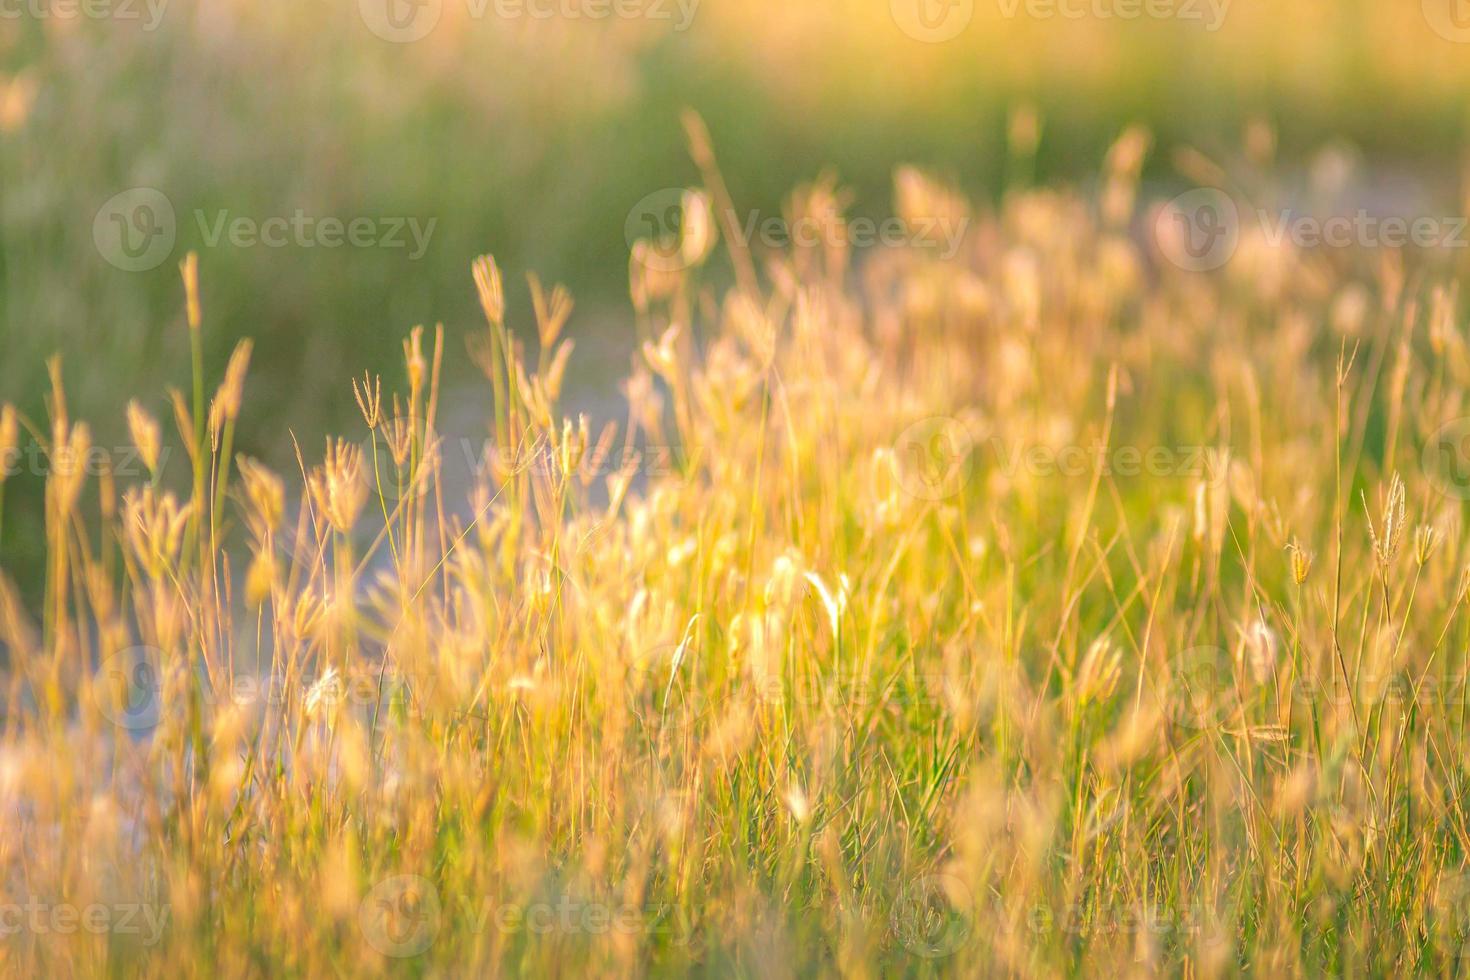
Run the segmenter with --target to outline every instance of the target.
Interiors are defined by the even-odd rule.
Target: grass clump
[[[0,766],[6,969],[80,974],[218,970],[225,975],[710,972],[752,974],[1452,972],[1466,940],[1466,549],[1462,431],[1470,368],[1451,274],[1396,252],[1324,253],[1268,241],[1247,226],[1228,265],[1208,275],[1174,268],[1143,229],[1155,211],[1134,201],[1143,136],[1129,133],[1110,156],[1098,201],[1066,191],[1012,191],[992,214],[912,169],[899,172],[898,210],[911,241],[851,261],[837,192],[825,182],[795,192],[788,208],[824,232],[774,251],[743,245],[703,134],[692,130],[706,188],[685,194],[682,238],[635,247],[631,286],[641,346],[626,384],[627,416],[604,428],[559,411],[571,299],[533,282],[535,332],[512,329],[499,268],[487,257],[472,269],[487,324],[468,337],[490,404],[469,487],[451,484],[445,460],[467,444],[441,431],[444,329],[409,334],[403,377],[346,384],[365,425],[320,452],[297,446],[294,478],[229,451],[235,418],[249,404],[244,345],[218,391],[171,395],[174,435],[191,462],[188,487],[82,471],[91,435],[68,411],[56,363],[48,424],[0,414],[0,444],[35,438],[49,460],[45,602],[32,610],[0,576],[5,710]],[[127,421],[146,468],[160,471],[165,424],[134,403]],[[941,257],[921,231],[940,218],[968,229],[958,253]],[[184,271],[191,342],[210,328],[192,260]],[[717,292],[720,237],[738,285]]]

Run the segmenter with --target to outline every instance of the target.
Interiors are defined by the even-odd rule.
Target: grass
[[[438,30],[418,44],[388,44],[367,30],[359,0],[335,0],[264,10],[243,0],[173,1],[152,26],[147,5],[96,4],[99,13],[7,18],[0,30],[0,393],[40,417],[48,382],[36,366],[58,349],[67,356],[68,397],[99,440],[116,441],[117,374],[142,396],[190,376],[189,346],[169,343],[183,326],[174,266],[192,248],[208,271],[207,369],[220,371],[238,335],[257,340],[254,401],[237,434],[241,449],[270,458],[284,427],[318,433],[350,423],[338,386],[315,383],[310,365],[335,362],[391,374],[393,345],[380,341],[429,316],[463,324],[476,312],[463,265],[491,245],[506,268],[533,269],[573,287],[584,314],[575,327],[583,338],[621,311],[627,210],[648,192],[689,181],[676,114],[680,105],[695,104],[726,141],[721,154],[740,205],[774,214],[792,184],[832,165],[852,194],[853,215],[883,216],[893,161],[918,159],[988,203],[1009,171],[1002,149],[1009,106],[1029,101],[1047,122],[1034,167],[1043,181],[1081,181],[1123,122],[1144,121],[1165,144],[1197,143],[1213,153],[1258,117],[1281,126],[1284,158],[1304,173],[1329,138],[1360,147],[1371,177],[1415,169],[1428,181],[1455,180],[1467,130],[1462,98],[1470,73],[1462,46],[1434,34],[1420,5],[1300,0],[1289,10],[1233,2],[1218,32],[1190,17],[1120,16],[1032,16],[1030,0],[974,5],[973,20],[954,41],[927,45],[903,32],[890,4],[853,0],[810,11],[772,0],[701,3],[687,32],[672,19],[496,17],[496,4],[451,1]],[[290,218],[299,210],[312,217],[436,220],[427,254],[415,262],[408,248],[238,247],[212,234],[222,220]],[[93,223],[104,202],[132,188],[154,188],[172,201],[177,239],[169,260],[140,273],[117,269],[99,247]],[[10,553],[41,551],[41,505],[29,489],[11,489]],[[1179,0],[1156,7],[1201,13],[1219,4]],[[445,380],[456,387],[472,378],[450,357]],[[507,284],[519,308],[529,309],[519,274]],[[1154,178],[1168,178],[1167,158],[1156,156]]]
[[[0,575],[0,642],[5,650],[1,958],[7,973],[253,975],[1087,973],[1449,973],[1457,970],[1470,914],[1465,803],[1467,590],[1462,431],[1470,367],[1452,270],[1430,255],[1273,247],[1249,227],[1226,267],[1208,275],[1171,266],[1147,233],[1154,204],[1133,199],[1146,138],[1133,131],[1110,153],[1096,199],[1064,190],[1012,190],[997,210],[972,213],[961,196],[910,169],[899,173],[898,211],[912,231],[939,217],[969,221],[965,248],[947,260],[921,240],[852,259],[830,185],[798,189],[788,213],[817,216],[823,244],[754,255],[727,234],[725,187],[698,126],[690,131],[705,187],[685,202],[716,217],[635,249],[631,289],[642,351],[626,384],[628,415],[603,426],[558,412],[570,297],[533,283],[533,311],[507,310],[501,271],[486,257],[472,271],[486,324],[466,339],[485,380],[487,442],[473,487],[450,486],[444,460],[466,444],[439,428],[446,331],[412,331],[399,378],[331,379],[365,422],[328,447],[295,446],[300,472],[280,475],[228,449],[248,397],[246,345],[210,400],[196,353],[192,395],[171,394],[173,439],[189,459],[189,485],[85,471],[90,429],[69,415],[58,361],[46,421],[5,412],[0,438],[40,442],[47,462],[45,600],[33,610]],[[185,344],[196,352],[210,329],[207,265],[184,263]],[[166,427],[136,403],[126,413],[139,459],[161,472]],[[717,296],[725,258],[739,286]]]

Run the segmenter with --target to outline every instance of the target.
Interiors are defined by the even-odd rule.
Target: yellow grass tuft
[[[47,462],[46,580],[35,608],[0,574],[4,715],[0,773],[6,971],[46,974],[374,975],[732,973],[740,974],[1452,973],[1470,937],[1466,750],[1467,396],[1455,287],[1444,267],[1360,251],[1331,256],[1242,233],[1237,253],[1217,271],[1181,269],[1141,227],[1158,205],[1137,199],[1148,135],[1130,130],[1109,154],[1098,201],[1064,190],[1015,188],[992,210],[911,167],[896,174],[897,211],[914,240],[852,256],[841,190],[825,178],[793,195],[791,210],[837,240],[779,249],[732,239],[730,204],[705,127],[685,122],[705,187],[687,193],[678,269],[658,242],[634,246],[635,357],[620,418],[605,423],[562,409],[572,298],[531,278],[532,309],[508,310],[500,269],[488,255],[471,268],[486,324],[466,336],[484,385],[487,444],[443,431],[440,388],[446,329],[408,333],[402,378],[343,379],[364,420],[285,477],[231,450],[234,421],[248,409],[249,342],[239,345],[205,414],[198,258],[183,262],[184,304],[195,352],[194,403],[172,391],[175,437],[134,401],[125,416],[146,473],[92,468],[90,429],[68,415],[58,362],[47,426],[0,408],[0,457],[36,438]],[[1032,154],[1041,123],[1025,113],[1012,120],[1013,155]],[[445,460],[468,448],[470,486],[452,485]],[[166,465],[175,440],[191,459],[187,486]],[[952,252],[926,230],[961,228]],[[1269,134],[1255,133],[1249,156],[1270,157]]]

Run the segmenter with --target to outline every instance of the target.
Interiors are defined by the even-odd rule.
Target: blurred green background
[[[1177,182],[1169,151],[1187,144],[1228,165],[1253,119],[1275,126],[1283,169],[1308,171],[1324,146],[1346,147],[1370,180],[1394,174],[1459,193],[1470,83],[1470,31],[1460,32],[1453,2],[1215,0],[1051,0],[702,0],[645,0],[635,16],[598,16],[597,0],[544,0],[536,12],[483,0],[319,0],[266,4],[229,0],[91,0],[90,12],[30,0],[0,14],[0,399],[43,419],[47,355],[62,353],[73,413],[93,421],[99,445],[125,439],[120,409],[134,395],[166,419],[165,384],[187,387],[189,359],[177,262],[189,248],[200,251],[209,375],[216,377],[240,336],[257,340],[239,449],[279,462],[290,458],[288,428],[308,447],[357,416],[347,379],[367,368],[396,373],[400,338],[415,323],[447,325],[449,385],[472,382],[461,337],[481,324],[468,269],[475,254],[494,252],[508,277],[513,327],[532,335],[524,273],[567,284],[579,302],[568,335],[619,352],[631,337],[625,228],[630,208],[652,190],[697,183],[678,119],[686,105],[706,118],[737,207],[774,216],[789,189],[830,167],[853,193],[852,211],[878,217],[891,212],[893,167],[910,161],[954,182],[983,204],[1016,180],[1088,182],[1123,126],[1143,122],[1156,138],[1144,178]],[[315,218],[415,219],[434,230],[422,257],[401,248],[209,244],[196,218],[292,216],[297,210]],[[154,268],[130,272],[109,261],[98,210],[117,194],[141,186],[161,191],[176,213],[176,236]],[[1007,115],[1020,104],[1033,105],[1045,125],[1033,176],[1007,172]],[[6,559],[20,562],[35,542],[20,514],[40,496],[20,486],[6,524]],[[572,384],[610,392],[626,361],[582,354]]]

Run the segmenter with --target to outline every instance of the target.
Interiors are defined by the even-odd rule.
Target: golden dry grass
[[[467,494],[445,485],[438,394],[446,331],[411,332],[401,379],[330,379],[363,410],[365,427],[321,449],[301,445],[294,477],[231,454],[233,423],[249,403],[244,346],[214,396],[172,394],[172,425],[129,407],[135,449],[150,470],[172,439],[193,463],[187,488],[85,472],[89,429],[68,415],[58,364],[48,423],[0,414],[0,449],[34,437],[49,459],[45,601],[31,610],[0,576],[0,640],[6,655],[0,960],[8,971],[65,974],[722,974],[1443,973],[1457,969],[1470,908],[1465,810],[1466,538],[1462,442],[1470,364],[1451,268],[1398,250],[1331,252],[1268,243],[1250,226],[1224,269],[1207,275],[1174,268],[1145,234],[1154,206],[1134,199],[1145,137],[1126,133],[1108,159],[1098,194],[1016,189],[992,213],[910,169],[897,178],[898,212],[912,231],[939,216],[968,230],[960,253],[944,259],[923,238],[852,261],[831,186],[798,190],[789,210],[821,223],[820,244],[754,256],[728,233],[723,185],[694,126],[705,189],[687,196],[682,238],[635,248],[631,287],[642,349],[626,385],[628,412],[609,428],[558,411],[570,298],[535,286],[535,311],[506,310],[500,271],[486,258],[472,272],[488,324],[467,339],[485,383],[490,452]],[[210,329],[192,258],[183,271],[191,342]],[[738,285],[716,294],[719,237]]]

